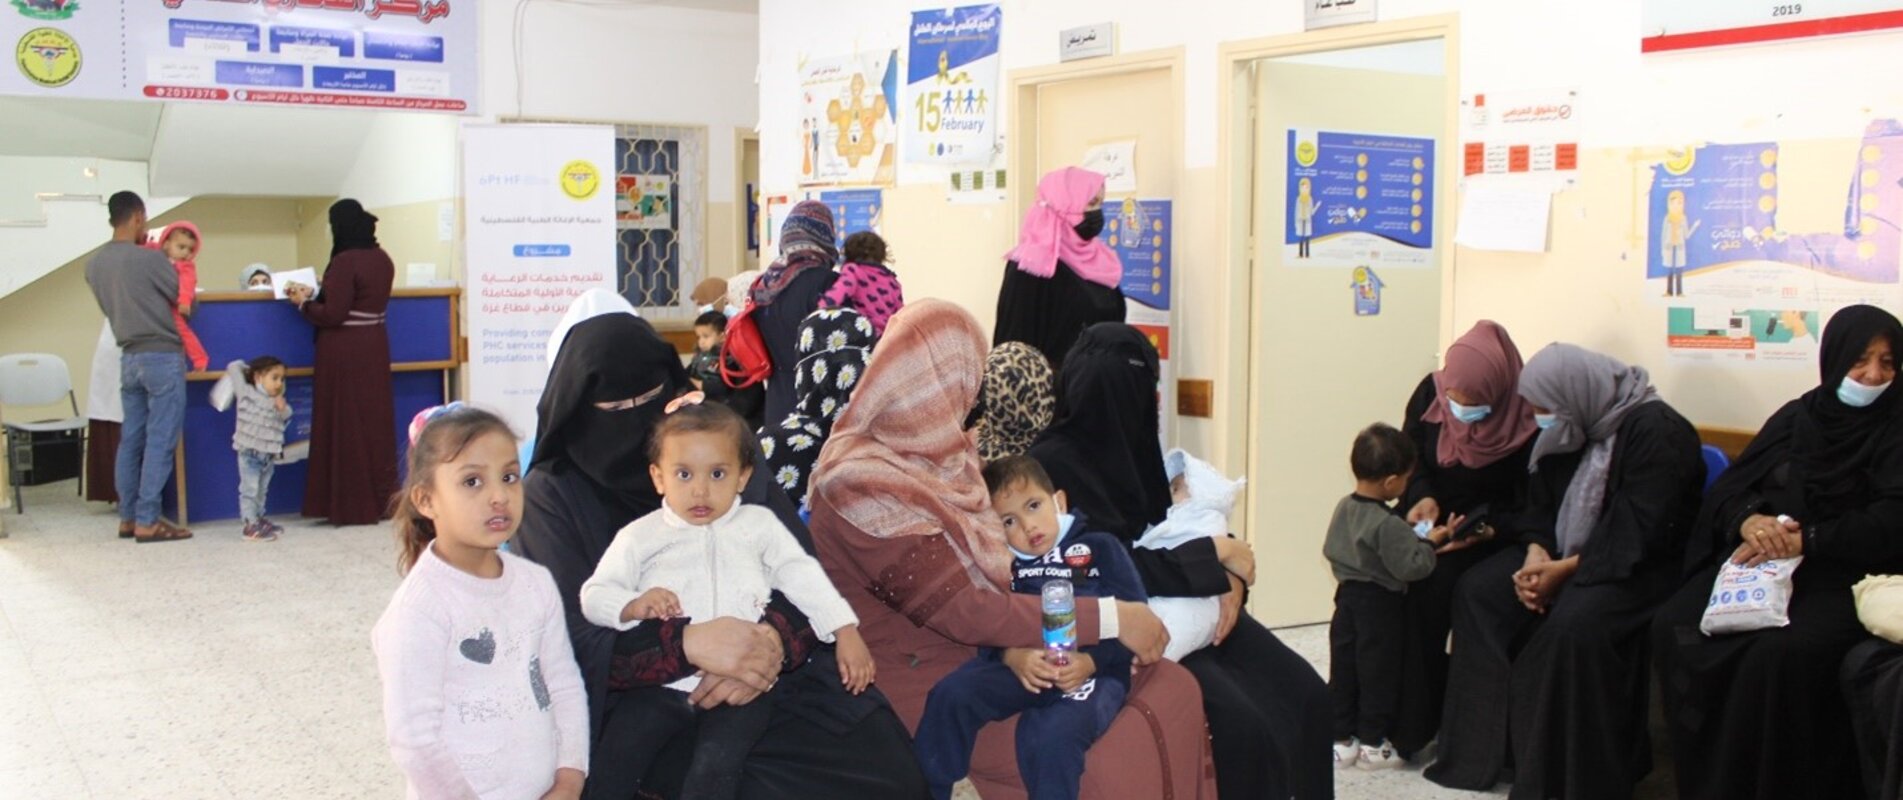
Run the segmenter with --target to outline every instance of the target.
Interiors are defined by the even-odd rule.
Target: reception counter
[[[288,303],[264,293],[201,293],[198,310],[190,323],[209,353],[209,370],[188,375],[186,413],[173,481],[165,493],[165,514],[183,525],[238,517],[238,471],[232,443],[236,410],[219,411],[210,404],[210,391],[230,361],[271,355],[287,364],[286,395],[295,413],[286,430],[287,448],[296,460],[278,464],[268,495],[267,514],[293,518],[302,506],[307,470],[303,454],[310,436],[316,330]],[[458,289],[407,289],[394,291],[387,314],[399,464],[407,451],[408,423],[419,410],[443,403],[450,394],[450,371],[459,365]]]

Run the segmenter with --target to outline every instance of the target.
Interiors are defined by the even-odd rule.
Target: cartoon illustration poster
[[[1287,134],[1288,166],[1284,264],[1295,267],[1337,267],[1430,268],[1434,266],[1434,173],[1435,143],[1432,139],[1376,134],[1290,129]]]
[[[1895,301],[1903,258],[1903,186],[1903,126],[1894,120],[1875,120],[1868,125],[1848,170],[1847,197],[1840,228],[1807,232],[1790,231],[1780,221],[1779,147],[1775,143],[1719,144],[1691,147],[1652,167],[1647,215],[1646,294],[1672,305],[1826,309],[1859,303],[1887,303]]]
[[[1172,359],[1172,299],[1173,200],[1125,198],[1105,204],[1106,224],[1102,236],[1105,243],[1118,255],[1123,267],[1120,287],[1126,298],[1126,321],[1145,335],[1158,352],[1160,361],[1160,430],[1166,442],[1169,436],[1169,419],[1175,407]]]
[[[831,209],[835,223],[836,237],[835,245],[843,251],[845,237],[853,233],[864,231],[880,232],[882,225],[882,191],[878,189],[853,189],[820,192],[817,199]]]
[[[912,12],[905,105],[909,114],[905,156],[911,162],[950,164],[989,163],[997,136],[997,114],[1002,10],[997,4]]]
[[[1667,349],[1672,359],[1684,361],[1726,361],[1791,364],[1801,366],[1814,365],[1821,332],[1820,312],[1813,310],[1774,309],[1726,309],[1710,312],[1689,307],[1673,307],[1667,310]]]
[[[672,178],[665,175],[624,174],[617,177],[616,217],[619,229],[669,229],[673,224]]]
[[[801,68],[801,147],[800,184],[804,186],[829,185],[892,185],[896,172],[897,50],[883,50],[856,56],[810,59]]]

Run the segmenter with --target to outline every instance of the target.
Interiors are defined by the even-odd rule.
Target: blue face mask
[[[1466,424],[1472,424],[1480,422],[1492,413],[1491,405],[1466,406],[1459,404],[1450,398],[1447,402],[1451,415],[1457,420]]]
[[[1558,421],[1557,415],[1553,414],[1535,414],[1534,419],[1539,429],[1544,430],[1552,428]]]
[[[1888,383],[1877,386],[1868,386],[1860,383],[1847,375],[1837,389],[1837,398],[1846,405],[1855,408],[1862,408],[1871,405],[1892,385]]]

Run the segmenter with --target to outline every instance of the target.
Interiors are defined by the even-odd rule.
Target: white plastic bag
[[[1885,575],[1869,575],[1852,587],[1859,619],[1870,632],[1893,643],[1903,644],[1903,576]]]
[[[1787,559],[1769,560],[1755,567],[1747,567],[1727,560],[1715,580],[1706,611],[1701,620],[1700,631],[1707,635],[1725,634],[1788,626],[1793,574],[1804,558],[1799,556]]]

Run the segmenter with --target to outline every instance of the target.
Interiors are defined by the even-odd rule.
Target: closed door
[[[1452,244],[1442,240],[1436,221],[1445,210],[1437,173],[1452,168],[1452,142],[1442,141],[1448,112],[1438,39],[1415,43],[1265,60],[1256,64],[1252,287],[1250,465],[1247,511],[1259,569],[1252,611],[1267,624],[1284,625],[1326,621],[1331,613],[1334,582],[1321,550],[1332,509],[1354,486],[1348,460],[1354,434],[1377,420],[1398,426],[1410,393],[1437,361],[1442,267]],[[1323,235],[1346,222],[1363,231],[1404,231],[1417,219],[1432,236],[1430,249],[1393,248],[1373,239]],[[1434,139],[1431,157],[1421,158],[1419,182],[1396,166],[1414,161],[1404,149]],[[1290,150],[1300,155],[1295,168],[1334,167],[1300,190],[1301,171],[1291,185]],[[1360,266],[1370,268],[1379,288],[1358,280]],[[1306,247],[1288,242],[1291,234],[1313,234]],[[1298,227],[1291,209],[1316,214]],[[1378,314],[1372,312],[1370,293],[1379,295]]]

